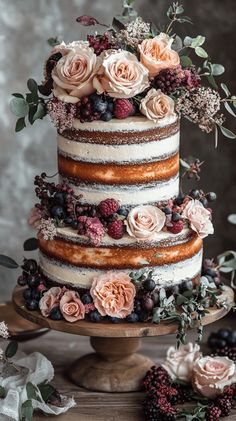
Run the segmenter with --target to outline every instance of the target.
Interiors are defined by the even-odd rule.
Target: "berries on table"
[[[101,322],[103,318],[99,312],[97,311],[99,310],[93,310],[95,311],[91,311],[89,314],[89,318],[91,322]]]
[[[148,311],[148,312],[153,310],[154,306],[154,303],[151,297],[147,295],[148,296],[144,296],[143,299],[143,308]]]
[[[222,396],[224,397],[219,397],[216,401],[217,406],[220,408],[221,412],[221,416],[224,417],[228,416],[230,414],[232,407],[232,402],[230,398],[228,397],[226,397]]]
[[[176,234],[180,233],[183,229],[184,228],[184,224],[183,220],[180,220],[176,222],[173,221],[172,224],[172,226],[168,226],[168,229],[171,233]]]
[[[38,268],[38,265],[36,260],[32,259],[25,259],[22,266],[21,266],[24,271],[29,273],[32,274],[36,273]]]
[[[20,275],[17,279],[17,282],[19,286],[25,286],[26,284],[27,279],[24,275]]]
[[[25,289],[23,292],[23,296],[26,301],[30,300],[32,297],[32,290],[29,288]]]
[[[49,316],[51,319],[56,321],[64,319],[63,318],[63,316],[61,312],[59,307],[54,307],[51,311]]]
[[[122,319],[118,317],[110,317],[109,319],[112,323],[117,324],[122,322]]]
[[[135,112],[135,107],[132,102],[128,99],[117,99],[114,103],[114,107],[113,111],[115,118],[120,119],[124,119],[134,114]]]
[[[81,300],[83,304],[91,304],[93,301],[93,299],[91,295],[89,294],[91,293],[85,293],[81,296]]]
[[[196,189],[194,189],[189,192],[189,196],[193,198],[194,199],[199,199],[200,195],[200,191]]]
[[[116,220],[114,221],[109,223],[108,226],[108,235],[114,239],[118,239],[117,240],[122,238],[124,234],[124,223],[120,220]]]
[[[120,206],[117,200],[111,198],[110,200],[109,198],[104,200],[99,203],[98,208],[102,216],[106,218],[117,212],[118,212]]]
[[[27,309],[31,311],[34,311],[38,309],[39,305],[38,301],[34,299],[29,299],[31,300],[27,300],[25,304]]]
[[[27,283],[30,288],[37,288],[39,285],[41,280],[40,276],[36,275],[37,276],[29,276],[27,280]]]
[[[139,321],[139,315],[136,313],[134,312],[132,313],[126,317],[126,321],[130,323],[134,323]]]
[[[221,416],[221,409],[217,406],[212,405],[206,409],[206,415],[205,413],[206,419],[206,421],[219,421]]]

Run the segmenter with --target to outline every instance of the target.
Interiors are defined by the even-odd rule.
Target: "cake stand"
[[[141,381],[154,362],[147,357],[136,353],[141,344],[141,338],[146,337],[166,335],[176,333],[178,329],[178,325],[173,323],[161,322],[160,324],[142,323],[126,323],[114,324],[107,322],[94,323],[84,320],[73,323],[69,323],[65,321],[54,321],[48,318],[43,317],[39,311],[30,311],[26,309],[22,293],[24,288],[16,287],[13,292],[12,300],[17,313],[27,319],[44,327],[63,332],[85,336],[90,336],[91,344],[95,352],[84,356],[75,361],[69,371],[70,379],[76,384],[90,390],[108,392],[122,392],[137,391],[141,389]],[[203,325],[211,324],[223,317],[228,313],[229,309],[221,308],[211,308],[202,321]],[[234,302],[234,291],[230,288],[226,286],[219,299],[227,301],[229,305]],[[195,322],[195,328],[199,324]]]

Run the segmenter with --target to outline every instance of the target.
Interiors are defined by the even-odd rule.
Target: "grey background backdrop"
[[[110,23],[111,17],[121,12],[121,1],[115,0],[0,0],[0,49],[1,53],[0,68],[0,84],[1,88],[0,109],[0,126],[1,130],[0,141],[0,253],[6,253],[20,262],[23,254],[22,244],[25,239],[34,234],[27,224],[26,220],[30,209],[35,201],[33,183],[34,176],[44,170],[48,173],[54,173],[56,166],[56,136],[55,131],[47,119],[30,127],[19,134],[14,133],[15,120],[9,110],[9,97],[12,92],[25,92],[27,78],[33,77],[40,82],[42,75],[43,61],[49,51],[46,41],[49,37],[57,35],[67,42],[83,37],[86,33],[75,21],[76,17],[86,13],[94,16],[102,22]],[[211,190],[216,192],[219,198],[214,208],[215,235],[208,237],[205,243],[205,255],[214,256],[227,249],[235,249],[236,226],[229,225],[226,219],[228,214],[236,211],[236,193],[235,189],[236,171],[235,161],[236,141],[220,138],[218,150],[214,150],[214,137],[206,135],[192,125],[184,123],[182,129],[181,157],[192,155],[206,161],[200,184],[207,191]],[[207,36],[206,48],[211,54],[213,61],[225,64],[227,72],[221,80],[227,82],[232,92],[236,93],[236,64],[235,60],[236,42],[235,24],[236,20],[236,7],[235,0],[182,0],[187,12],[195,22],[195,26],[184,26],[182,34],[195,35],[199,34]],[[137,9],[147,21],[164,21],[164,13],[171,2],[167,0],[137,0]],[[10,293],[15,281],[16,273],[0,267],[0,299],[10,298]],[[236,121],[231,117],[227,125],[236,132]]]

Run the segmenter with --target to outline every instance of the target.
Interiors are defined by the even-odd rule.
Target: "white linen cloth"
[[[36,386],[38,392],[38,396],[41,397],[41,393],[37,387],[40,383],[47,382],[51,382],[54,376],[54,369],[50,361],[44,356],[41,353],[35,352],[29,355],[27,355],[21,352],[17,352],[16,356],[10,360],[17,366],[23,368],[18,373],[15,369],[11,369],[8,374],[4,368],[3,370],[3,364],[0,363],[0,386],[4,387],[7,396],[3,399],[0,399],[0,421],[20,421],[21,405],[28,399],[26,389],[26,384],[29,382]],[[39,409],[46,413],[53,415],[58,415],[63,413],[75,406],[75,402],[73,398],[68,398],[65,396],[61,396],[62,402],[60,407],[55,406],[32,399],[32,405],[34,409]]]

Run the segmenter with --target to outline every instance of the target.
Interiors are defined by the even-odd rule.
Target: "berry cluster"
[[[214,260],[210,259],[204,259],[203,263],[202,272],[202,276],[206,277],[210,283],[214,282],[217,287],[219,287],[221,283],[221,276],[219,270],[214,262]]]
[[[137,111],[131,100],[127,99],[114,99],[104,95],[99,95],[95,93],[88,96],[81,97],[81,101],[77,105],[77,118],[79,118],[82,123],[87,122],[91,122],[97,120],[110,121],[114,117],[118,119],[124,119],[132,115]]]
[[[182,208],[185,198],[184,196],[178,196],[171,204],[171,206],[166,206],[161,209],[165,213],[166,217],[166,226],[168,230],[169,231],[174,234],[178,234],[179,233],[183,230],[184,226],[184,224],[183,220],[181,216]]]
[[[172,69],[166,69],[161,71],[154,79],[152,84],[155,88],[160,90],[167,95],[175,94],[180,88],[184,88],[190,90],[198,88],[201,84],[201,80],[197,72],[195,67],[193,66],[187,69],[183,69],[180,65],[176,68]]]
[[[189,195],[191,198],[199,200],[203,205],[206,208],[208,208],[209,204],[209,202],[214,202],[217,198],[216,193],[212,192],[204,193],[202,190],[194,189],[189,192]]]
[[[236,330],[231,330],[222,328],[215,333],[211,333],[208,339],[208,345],[211,349],[214,356],[225,356],[229,358],[235,362],[236,364]]]
[[[43,292],[47,289],[43,278],[40,273],[39,268],[37,262],[33,259],[24,259],[22,266],[21,265],[22,271],[22,275],[19,276],[17,281],[20,286],[24,286],[27,285],[28,287],[24,290],[23,295],[26,305],[27,310],[37,310],[39,307],[39,302],[42,296]]]
[[[89,41],[90,48],[91,46],[94,50],[95,55],[99,55],[105,50],[113,49],[117,48],[114,43],[111,42],[109,35],[109,33],[105,33],[101,35],[88,35],[87,38],[88,43]]]

